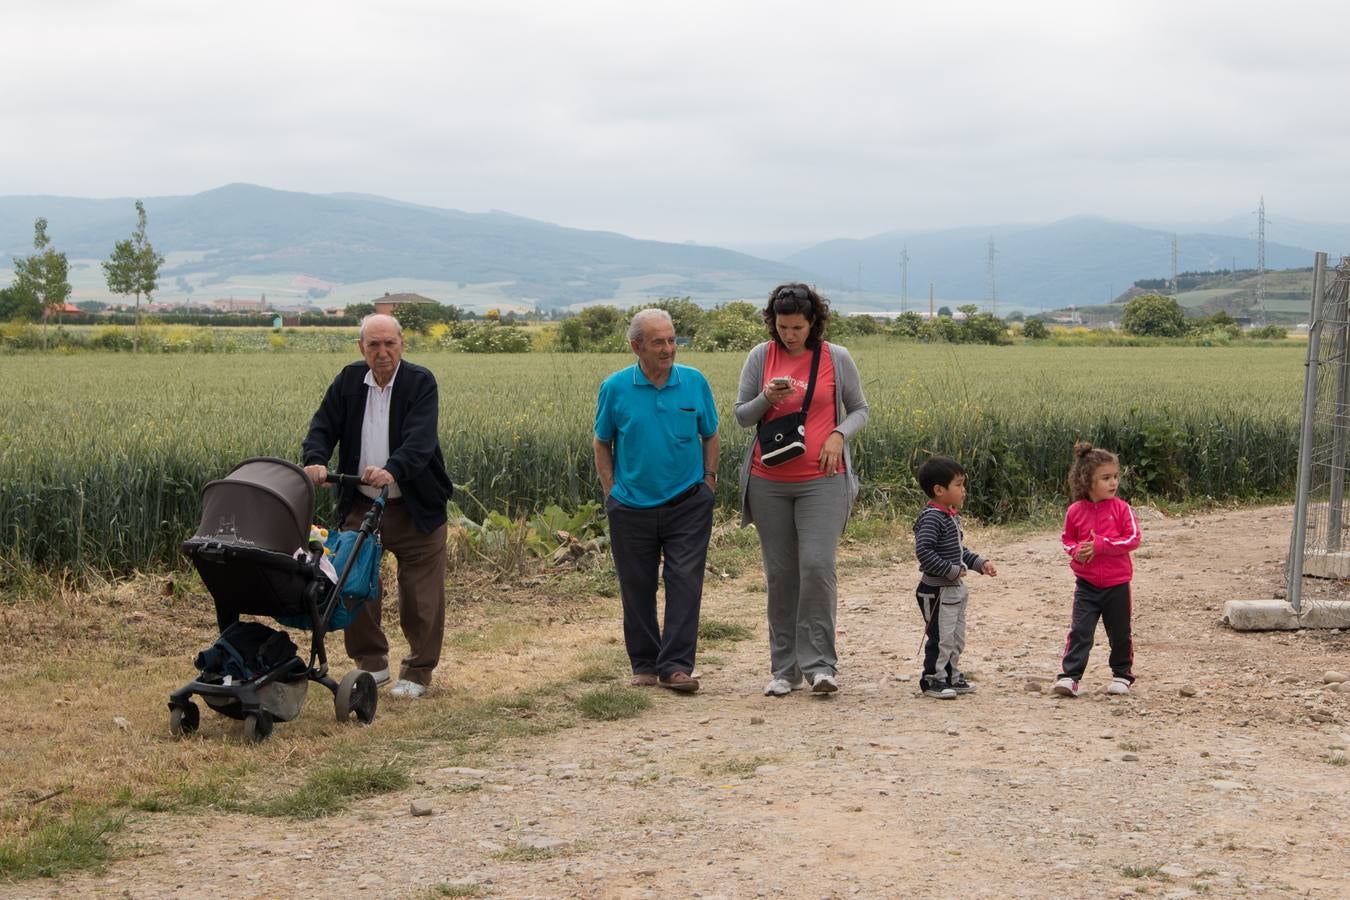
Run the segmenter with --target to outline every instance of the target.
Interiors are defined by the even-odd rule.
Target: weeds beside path
[[[1177,892],[1338,896],[1350,877],[1350,800],[1344,786],[1350,696],[1321,689],[1321,674],[1350,662],[1350,634],[1236,634],[1218,625],[1219,607],[1229,598],[1269,596],[1277,585],[1288,529],[1288,508],[1264,508],[1147,522],[1135,579],[1136,694],[1106,698],[1104,648],[1095,653],[1080,700],[1060,701],[1028,688],[1053,674],[1062,645],[1071,581],[1053,533],[971,532],[968,543],[1000,562],[1000,577],[973,581],[967,662],[979,692],[951,703],[917,697],[914,658],[921,627],[912,597],[914,565],[907,544],[860,541],[845,548],[840,591],[841,694],[765,699],[761,579],[752,564],[735,576],[710,580],[703,615],[720,625],[753,627],[754,641],[723,640],[699,650],[705,690],[691,697],[647,689],[645,712],[626,703],[616,604],[559,606],[551,622],[502,625],[523,614],[517,605],[483,606],[457,628],[483,636],[472,650],[449,648],[440,698],[399,707],[385,699],[370,730],[330,727],[314,707],[260,748],[242,746],[215,727],[182,746],[148,732],[135,740],[143,752],[178,746],[185,778],[238,765],[244,784],[257,769],[378,763],[371,749],[407,764],[409,787],[353,801],[347,810],[317,819],[270,818],[224,806],[132,815],[113,846],[124,857],[102,873],[0,887],[0,895],[121,893],[150,898],[228,888],[233,897],[302,893],[381,896],[1031,896]],[[593,696],[590,719],[573,701]],[[412,803],[427,804],[430,815],[411,815]],[[483,653],[473,669],[453,663]]]

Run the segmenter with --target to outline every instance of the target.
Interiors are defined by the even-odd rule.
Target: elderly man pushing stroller
[[[339,472],[360,476],[365,483],[358,489],[340,486],[337,510],[344,529],[357,528],[381,488],[388,487],[388,502],[382,522],[382,544],[398,561],[399,619],[409,650],[390,695],[416,698],[425,694],[440,656],[444,636],[447,508],[453,485],[447,473],[438,437],[438,390],[434,375],[426,368],[402,360],[404,341],[401,327],[394,317],[376,314],[362,319],[358,343],[364,360],[345,366],[328,388],[303,444],[304,469],[316,486],[325,484],[328,463],[336,447]],[[380,626],[381,602],[377,599],[365,604],[345,632],[346,651],[360,668],[371,673],[379,684],[389,681],[388,641]]]

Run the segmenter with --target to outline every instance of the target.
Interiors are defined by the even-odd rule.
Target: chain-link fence
[[[1298,487],[1286,575],[1288,600],[1297,613],[1319,599],[1343,596],[1337,582],[1350,579],[1350,512],[1346,507],[1347,465],[1350,450],[1350,257],[1343,257],[1338,267],[1329,269],[1325,252],[1316,255],[1299,457]]]

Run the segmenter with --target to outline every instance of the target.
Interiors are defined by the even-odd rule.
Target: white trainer
[[[414,699],[422,697],[427,692],[427,687],[423,685],[401,678],[389,692],[390,697],[406,697]]]
[[[785,679],[781,678],[775,678],[768,683],[763,692],[765,696],[779,697],[788,695],[793,689],[792,685]]]
[[[835,676],[824,673],[818,673],[812,677],[811,688],[812,692],[817,693],[833,693],[838,690],[838,686]]]
[[[1058,679],[1054,684],[1052,688],[1052,693],[1056,695],[1070,697],[1077,697],[1079,694],[1079,682],[1066,676]]]
[[[1130,683],[1126,678],[1115,677],[1106,687],[1106,693],[1114,695],[1128,695],[1130,692]]]

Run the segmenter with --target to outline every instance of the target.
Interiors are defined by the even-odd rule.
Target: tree
[[[1030,318],[1025,321],[1022,329],[1022,333],[1025,338],[1032,340],[1038,340],[1045,339],[1049,333],[1044,321],[1038,318]]]
[[[420,333],[425,332],[429,324],[426,311],[422,303],[399,303],[393,309],[393,316],[405,331]]]
[[[671,316],[676,335],[691,340],[695,339],[706,317],[705,310],[686,296],[662,298],[647,304],[630,308],[628,312],[630,317],[641,309],[650,308],[662,309]]]
[[[346,305],[343,312],[345,317],[358,320],[374,313],[375,309],[373,303],[354,303]]]
[[[147,218],[143,202],[138,200],[134,203],[137,214],[137,226],[131,238],[116,242],[109,260],[102,263],[108,288],[112,293],[124,295],[135,294],[135,327],[133,333],[133,352],[138,351],[140,327],[140,300],[143,293],[148,304],[152,293],[158,288],[158,277],[164,258],[156,252],[146,236]]]
[[[42,310],[41,303],[37,297],[16,282],[8,287],[0,289],[0,321],[33,321],[40,317]]]
[[[44,320],[43,343],[46,347],[46,320],[53,311],[59,311],[68,299],[72,290],[68,280],[69,266],[65,253],[54,250],[47,234],[47,219],[37,218],[34,227],[34,246],[37,252],[27,257],[14,259],[16,278],[14,286],[24,295],[31,296],[38,301]]]
[[[1140,336],[1159,337],[1174,337],[1183,334],[1185,330],[1185,319],[1183,310],[1175,299],[1157,294],[1147,294],[1132,299],[1126,305],[1122,321],[1123,328],[1127,333]]]
[[[957,311],[962,313],[966,318],[970,318],[978,314],[979,308],[977,304],[969,303],[960,305],[957,307]]]
[[[952,311],[949,306],[943,305],[937,311],[937,316],[939,317],[952,318]]]
[[[893,326],[893,332],[898,335],[911,338],[919,337],[924,332],[924,320],[917,312],[907,311],[902,313],[897,317]]]

